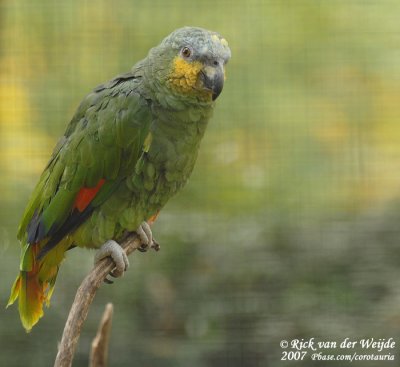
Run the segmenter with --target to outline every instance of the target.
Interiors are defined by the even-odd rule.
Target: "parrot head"
[[[151,67],[151,72],[156,78],[157,82],[159,88],[166,88],[168,93],[186,101],[190,101],[212,103],[218,97],[222,90],[225,78],[225,66],[232,55],[227,42],[224,38],[217,33],[200,28],[192,27],[185,27],[176,30],[164,39],[160,45],[150,50],[149,56]]]

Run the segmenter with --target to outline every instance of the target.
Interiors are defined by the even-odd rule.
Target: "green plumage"
[[[41,304],[48,299],[45,292],[51,292],[64,252],[71,246],[98,248],[109,239],[119,240],[126,231],[135,231],[141,223],[157,213],[175,193],[185,185],[194,167],[199,147],[214,105],[214,100],[222,90],[224,66],[231,54],[226,42],[218,34],[201,29],[188,27],[177,30],[169,36],[157,47],[152,49],[147,57],[133,67],[131,72],[124,74],[97,88],[84,99],[57,145],[47,166],[42,174],[23,215],[18,233],[23,248],[20,279],[25,279],[28,273],[36,278],[34,286],[40,290],[38,300],[32,301],[35,317],[29,315],[28,296],[20,297],[20,314],[25,327],[29,329],[42,314]],[[101,186],[94,196],[84,205],[82,190],[93,188]],[[10,299],[11,304],[24,287],[17,277]],[[185,48],[190,49],[190,56],[186,56]]]

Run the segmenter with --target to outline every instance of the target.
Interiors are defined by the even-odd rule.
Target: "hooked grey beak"
[[[224,74],[223,67],[219,66],[207,66],[201,71],[202,79],[204,87],[212,92],[212,99],[214,102],[220,94],[223,88],[224,80]]]

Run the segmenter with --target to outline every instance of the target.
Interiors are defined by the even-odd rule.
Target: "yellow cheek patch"
[[[193,87],[195,86],[197,81],[198,75],[203,66],[200,62],[196,61],[192,62],[189,62],[178,56],[173,60],[172,70],[169,76],[168,80],[169,84],[179,91],[186,93],[193,91]]]

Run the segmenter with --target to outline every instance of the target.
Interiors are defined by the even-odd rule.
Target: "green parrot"
[[[95,258],[96,262],[110,255],[116,265],[112,276],[121,276],[129,265],[128,259],[118,242],[129,232],[137,232],[146,248],[155,246],[150,226],[166,202],[185,185],[193,169],[201,141],[214,107],[214,102],[222,90],[225,77],[225,66],[231,55],[227,41],[216,32],[194,27],[184,27],[173,32],[158,45],[150,50],[146,58],[138,62],[128,73],[120,75],[96,88],[84,98],[68,126],[64,135],[59,141],[32,194],[21,220],[17,235],[22,247],[19,274],[12,287],[8,307],[18,299],[20,318],[25,329],[29,332],[43,315],[43,304],[49,305],[60,265],[67,250],[76,246],[98,249]]]

